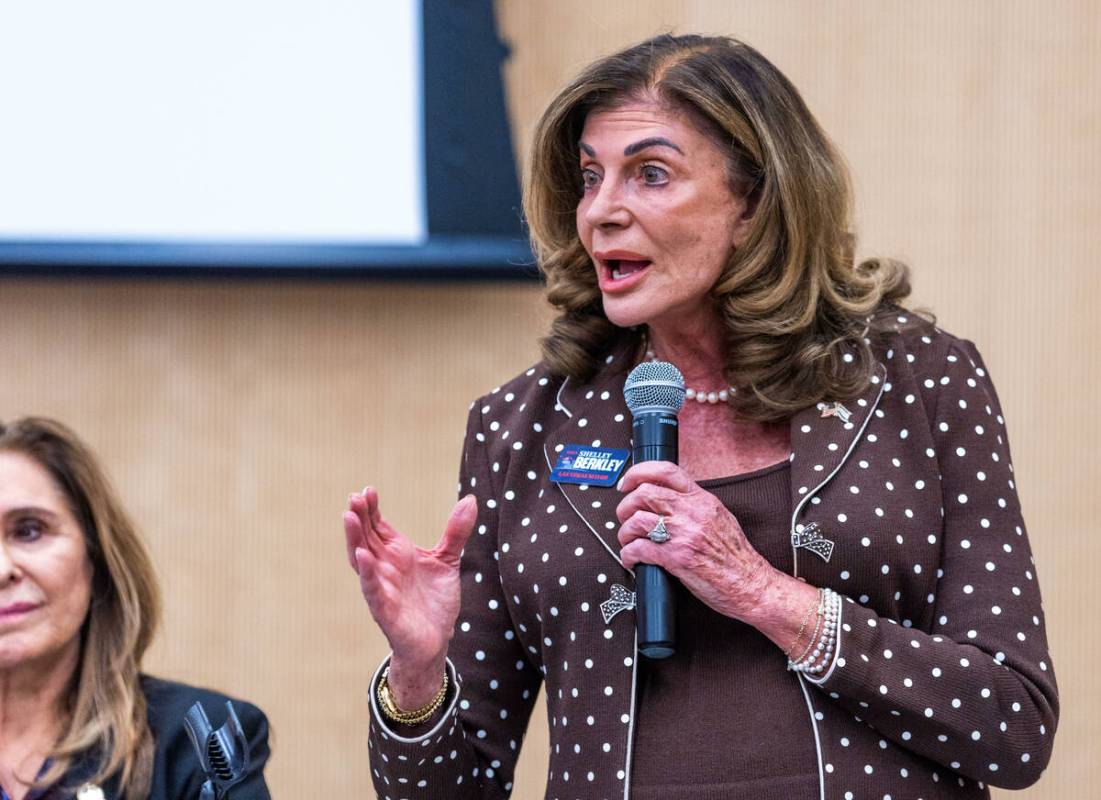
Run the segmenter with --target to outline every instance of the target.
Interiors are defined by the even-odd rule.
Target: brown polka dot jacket
[[[800,678],[815,736],[821,798],[968,798],[988,796],[987,784],[1019,789],[1036,781],[1049,759],[1057,718],[1057,690],[1046,641],[1038,584],[1018,501],[1004,422],[993,387],[974,345],[934,329],[893,335],[879,352],[879,372],[862,396],[844,401],[849,418],[809,408],[791,420],[792,473],[791,522],[796,574],[816,587],[830,587],[844,596],[838,652],[833,667],[818,679]],[[633,577],[618,561],[616,489],[554,484],[548,477],[558,449],[566,443],[628,448],[631,428],[621,389],[634,353],[620,346],[587,386],[552,378],[541,364],[480,399],[470,409],[459,492],[473,491],[480,501],[480,518],[462,559],[463,604],[448,658],[458,688],[438,723],[399,731],[385,723],[373,698],[369,748],[374,783],[381,798],[505,798],[511,793],[515,761],[541,682],[546,684],[551,743],[546,798],[629,798],[636,681],[635,615],[629,607],[607,620],[601,604],[633,590]],[[835,545],[828,561],[796,536],[811,524]],[[700,730],[701,746],[729,752],[737,743],[716,743]],[[777,650],[776,669],[785,669],[785,657]]]

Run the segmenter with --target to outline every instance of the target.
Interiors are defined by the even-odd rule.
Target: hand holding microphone
[[[749,543],[737,519],[714,495],[700,487],[678,464],[678,415],[686,395],[683,378],[675,366],[664,362],[643,362],[630,373],[623,392],[633,416],[633,465],[625,474],[619,487],[625,496],[615,511],[621,524],[618,536],[623,565],[635,570],[637,627],[640,653],[654,660],[674,655],[676,638],[675,577],[698,599],[721,614],[752,624],[765,593],[770,589],[776,570]]]
[[[678,426],[677,415],[684,403],[686,391],[683,377],[676,367],[666,362],[647,361],[635,367],[627,378],[624,388],[625,399],[633,417],[632,434],[634,464],[653,461],[678,463]],[[639,563],[635,570],[636,577],[638,648],[643,655],[656,659],[667,658],[675,653],[676,615],[674,587],[667,573],[659,567],[648,563]],[[662,544],[669,538],[660,514],[658,521],[646,534],[653,543]]]

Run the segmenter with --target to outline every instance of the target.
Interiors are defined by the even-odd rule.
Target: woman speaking
[[[91,451],[67,428],[49,419],[25,418],[0,427],[0,799],[9,800],[200,800],[207,776],[183,723],[191,705],[200,701],[218,726],[226,715],[226,696],[151,677],[141,673],[141,661],[155,631],[159,607],[158,589],[148,554]],[[255,706],[234,701],[249,749],[249,767],[242,771],[229,764],[229,800],[269,800],[263,772],[269,754],[266,717]]]
[[[435,550],[419,549],[384,521],[373,489],[353,496],[344,520],[348,551],[370,610],[393,649],[372,682],[370,753],[375,784],[382,798],[506,798],[533,702],[545,683],[551,743],[546,797],[653,799],[986,797],[989,785],[1019,788],[1035,782],[1049,759],[1057,716],[1057,696],[1032,558],[1018,503],[1005,426],[991,380],[975,347],[900,306],[910,289],[906,267],[886,260],[854,263],[848,180],[837,155],[792,84],[754,49],[726,38],[660,36],[595,63],[553,100],[536,132],[524,203],[554,319],[540,364],[476,401],[470,408],[458,503]],[[679,414],[680,464],[643,461],[618,474],[616,454],[631,451],[631,418],[622,394],[627,373],[646,359],[672,363],[684,377],[688,400]],[[635,566],[658,565],[677,580],[676,647],[668,659],[640,658],[636,637]],[[573,457],[584,452],[608,480],[576,481]]]

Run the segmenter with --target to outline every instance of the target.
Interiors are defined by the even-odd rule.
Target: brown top
[[[678,646],[675,656],[659,661],[639,659],[639,689],[632,796],[637,800],[792,800],[818,797],[818,774],[813,732],[797,677],[786,669],[786,657],[755,628],[717,613],[680,586],[677,599]],[[793,560],[789,534],[790,464],[786,461],[736,477],[700,482],[737,517],[750,543],[775,567],[790,574]]]

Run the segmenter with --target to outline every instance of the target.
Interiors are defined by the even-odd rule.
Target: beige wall
[[[459,441],[468,400],[527,366],[547,317],[534,287],[323,283],[0,280],[0,419],[33,412],[55,415],[81,431],[99,451],[153,547],[167,595],[166,626],[148,665],[160,674],[217,686],[254,700],[270,713],[275,731],[270,780],[277,797],[371,797],[365,754],[365,686],[386,645],[369,620],[342,552],[339,514],[348,492],[375,482],[394,522],[426,545],[434,540],[452,500]],[[1101,248],[1101,15],[1095,3],[937,2],[607,2],[500,0],[501,30],[514,49],[506,75],[519,148],[524,153],[535,117],[558,85],[594,56],[664,29],[733,33],[755,45],[787,72],[848,158],[854,172],[863,251],[904,257],[914,265],[917,302],[934,308],[945,328],[978,341],[997,382],[1010,425],[1020,489],[1042,581],[1064,709],[1053,762],[1046,777],[1022,798],[1082,797],[1096,791],[1101,698],[1096,681],[1099,606],[1093,578],[1101,547],[1092,513],[1101,476],[1097,396],[1100,387],[1097,258]],[[546,760],[546,716],[535,716],[522,760],[516,797],[541,797]]]

